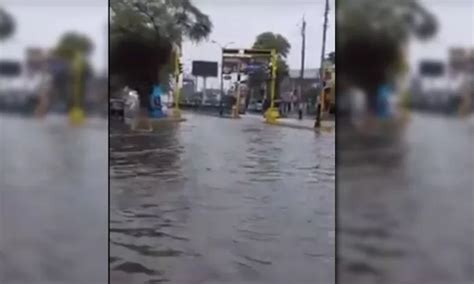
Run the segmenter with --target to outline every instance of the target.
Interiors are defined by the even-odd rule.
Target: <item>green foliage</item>
[[[271,32],[265,32],[257,36],[252,48],[257,49],[275,49],[277,54],[277,79],[276,92],[278,98],[279,90],[279,86],[281,82],[284,78],[288,76],[289,68],[285,60],[291,48],[290,44],[286,38],[279,34],[275,34]],[[259,86],[265,81],[266,76],[264,72],[256,72],[256,73],[249,76],[249,87],[254,89],[254,93],[258,93]],[[270,90],[270,86],[268,85],[266,90]]]
[[[90,38],[86,35],[74,32],[66,32],[60,39],[55,49],[55,54],[60,57],[69,60],[69,61],[73,59],[76,53],[80,53],[86,56],[90,54],[93,50],[94,46]]]
[[[285,60],[291,48],[290,44],[286,38],[279,34],[275,34],[270,32],[266,32],[257,36],[252,48],[259,49],[275,49],[278,57],[277,62],[277,77],[280,82],[284,77],[288,75],[289,68]]]
[[[436,33],[438,26],[435,17],[419,4],[417,0],[388,0],[384,1],[374,0],[360,0],[356,1],[338,0],[338,13],[337,17],[338,35],[338,48],[339,64],[345,67],[340,69],[342,76],[352,84],[360,87],[373,96],[376,89],[380,84],[392,81],[405,70],[404,57],[404,49],[411,38],[423,40],[429,39]]]
[[[422,6],[418,0],[388,0],[384,1],[372,0],[360,0],[356,1],[338,0],[338,15],[337,19],[338,25],[338,42],[344,43],[348,38],[356,36],[360,34],[369,34],[375,36],[382,33],[388,35],[388,38],[394,43],[406,43],[410,36],[414,36],[419,39],[429,39],[435,34],[438,28],[438,24],[435,17]]]
[[[1,8],[0,9],[0,41],[6,40],[14,34],[16,26],[15,27],[15,22],[12,16],[5,10]]]
[[[183,39],[186,38],[198,42],[207,38],[212,29],[212,24],[208,16],[203,13],[188,0],[110,0],[111,14],[111,34],[115,36],[125,33],[138,33],[145,37],[155,37],[173,44],[180,45]]]
[[[279,34],[275,34],[271,32],[265,32],[259,35],[258,35],[254,43],[253,48],[258,49],[275,49],[278,55],[284,58],[286,58],[291,48],[290,44],[286,38]]]
[[[111,18],[110,38],[111,42],[111,73],[120,73],[121,78],[129,78],[133,77],[135,81],[140,80],[145,81],[149,84],[151,75],[155,82],[160,82],[165,89],[169,89],[169,80],[174,67],[172,48],[173,45],[181,46],[182,40],[187,39],[196,42],[206,39],[212,30],[212,24],[209,17],[203,13],[188,0],[110,0]],[[144,70],[143,72],[137,72],[136,68],[127,68],[119,65],[128,65],[122,60],[124,48],[120,52],[116,52],[116,46],[125,42],[130,43],[130,38],[141,42],[141,47],[137,49],[148,50],[153,47],[154,53],[145,55],[135,55],[141,57]],[[128,44],[129,48],[127,57],[134,55],[132,44]],[[141,73],[145,78],[137,78]],[[127,84],[131,82],[123,82]]]

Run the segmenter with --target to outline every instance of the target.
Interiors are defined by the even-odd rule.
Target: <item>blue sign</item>
[[[264,65],[260,64],[250,64],[246,66],[245,72],[248,73],[253,73],[258,71],[262,69],[263,69]]]
[[[150,106],[150,116],[153,118],[161,118],[166,116],[166,115],[163,111],[162,105],[161,96],[163,92],[160,86],[159,85],[155,85],[153,89],[153,91],[150,98],[151,99]]]

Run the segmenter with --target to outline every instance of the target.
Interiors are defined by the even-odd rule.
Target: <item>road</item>
[[[155,133],[134,134],[118,127],[111,127],[111,236],[111,283],[299,283],[334,283],[335,211],[335,134],[317,134],[313,131],[270,126],[254,119],[238,120],[187,114],[188,120],[177,126],[165,126]]]
[[[398,147],[364,147],[353,150],[342,151],[357,142],[357,139],[338,140],[338,157],[346,161],[338,164],[337,172],[338,188],[338,246],[340,281],[344,283],[364,284],[381,283],[392,284],[443,283],[474,283],[474,211],[473,207],[474,195],[474,127],[471,121],[432,115],[414,114]],[[368,152],[375,154],[368,158]]]
[[[91,120],[84,128],[73,129],[68,126],[67,117],[51,116],[42,121],[26,118],[0,115],[0,284],[47,283],[85,283],[98,284],[107,283],[108,267],[107,263],[108,225],[107,211],[108,201],[108,149],[107,124],[105,120]]]

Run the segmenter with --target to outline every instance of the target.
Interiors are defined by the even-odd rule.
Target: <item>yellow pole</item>
[[[80,125],[84,122],[85,116],[84,111],[80,104],[81,95],[83,95],[83,73],[85,67],[83,58],[82,54],[78,52],[75,56],[73,62],[73,98],[72,107],[69,114],[70,122],[74,125]]]
[[[240,89],[241,85],[240,81],[241,77],[240,68],[241,70],[241,64],[239,60],[238,69],[238,75],[236,95],[237,96],[236,101],[235,112],[233,116],[235,117],[233,118],[238,118],[240,113],[239,114],[240,108],[240,96],[241,98]]]
[[[276,82],[276,70],[277,68],[276,63],[277,65],[276,58],[276,52],[273,48],[271,52],[272,72],[271,91],[271,109],[275,108],[274,107],[275,102]]]
[[[271,92],[270,103],[270,107],[265,114],[267,124],[268,123],[276,123],[276,120],[279,116],[279,112],[275,108],[276,83],[277,62],[276,51],[272,48],[271,55],[271,63],[272,67],[271,74]]]

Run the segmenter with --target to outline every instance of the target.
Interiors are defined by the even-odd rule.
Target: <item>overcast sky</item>
[[[286,38],[292,46],[287,59],[290,68],[300,68],[301,54],[301,27],[303,15],[306,20],[306,57],[305,64],[306,68],[315,68],[319,66],[322,41],[322,35],[324,15],[324,0],[228,0],[224,1],[208,0],[195,0],[194,4],[210,17],[214,27],[208,40],[214,40],[224,45],[230,42],[236,42],[229,47],[240,48],[250,48],[253,44],[257,35],[264,32],[271,32],[280,34]],[[208,42],[204,42],[197,45],[187,42],[183,47],[185,66],[190,72],[191,60],[206,60],[220,62],[221,53],[219,45]],[[326,49],[327,53],[335,50],[335,19],[334,0],[330,0],[329,24]],[[209,79],[208,87],[218,87],[218,81]]]
[[[426,7],[437,16],[440,24],[439,30],[436,37],[426,42],[421,42],[413,41],[410,47],[410,62],[414,63],[421,59],[434,59],[438,58],[447,59],[449,48],[454,46],[468,48],[474,48],[474,0],[422,0]]]
[[[214,27],[209,38],[224,44],[231,41],[235,42],[232,47],[250,47],[258,34],[268,31],[280,34],[287,38],[292,46],[287,60],[291,68],[299,69],[300,65],[301,38],[300,29],[302,17],[305,16],[307,23],[306,68],[318,68],[321,49],[324,0],[194,0],[195,4],[205,13],[209,15]],[[0,0],[0,4],[16,17],[17,31],[14,37],[0,46],[0,57],[21,57],[26,46],[52,47],[65,31],[79,31],[87,34],[95,41],[95,50],[93,56],[93,64],[101,70],[107,63],[107,39],[108,1],[98,0]],[[426,44],[417,43],[412,45],[410,56],[411,62],[424,57],[445,57],[448,46],[474,46],[474,0],[423,0],[437,16],[441,24],[441,28],[437,37]],[[205,60],[220,61],[220,47],[211,43],[202,43],[198,45],[186,42],[184,46],[185,67],[189,68],[191,60]],[[334,0],[330,0],[329,26],[326,52],[333,51],[335,46],[335,23]],[[217,87],[217,81],[210,80],[209,86]]]
[[[303,15],[307,21],[306,34],[306,64],[308,68],[315,68],[319,66],[319,60],[321,49],[324,12],[324,0],[228,0],[224,1],[208,0],[195,0],[196,5],[205,13],[209,15],[213,24],[213,30],[209,38],[223,44],[234,41],[231,47],[250,48],[258,34],[269,31],[283,35],[290,42],[291,46],[288,62],[291,68],[300,68],[301,55],[301,27]],[[190,59],[196,58],[220,61],[220,48],[212,43],[202,43],[198,45],[187,43],[184,47],[185,58]],[[335,25],[334,0],[331,0],[327,44],[327,52],[333,51],[335,47]]]
[[[25,47],[31,46],[47,48],[53,47],[58,41],[62,34],[68,31],[74,31],[86,34],[94,41],[95,47],[92,57],[93,65],[99,70],[103,70],[107,66],[108,50],[108,1],[100,0],[0,0],[0,6],[2,6],[11,14],[15,17],[17,29],[13,37],[1,45],[0,50],[0,58],[11,57],[20,59],[23,58]]]

